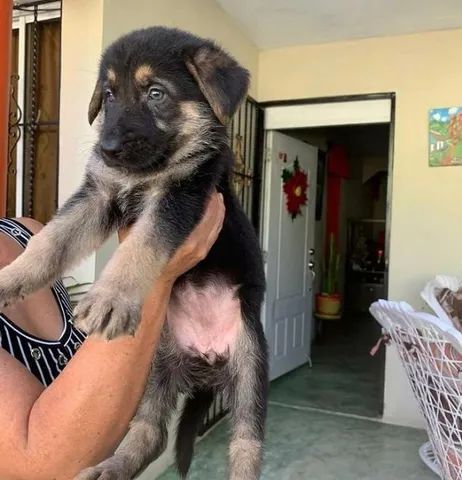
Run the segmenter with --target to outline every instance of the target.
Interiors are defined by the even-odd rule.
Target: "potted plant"
[[[329,241],[329,248],[326,256],[323,275],[322,291],[316,295],[316,313],[327,316],[337,316],[340,314],[341,306],[341,297],[338,291],[338,287],[340,263],[340,253],[337,251],[335,237],[331,233]]]

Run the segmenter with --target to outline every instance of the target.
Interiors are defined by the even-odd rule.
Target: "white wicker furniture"
[[[426,313],[416,312],[408,303],[379,300],[371,306],[371,312],[383,327],[385,333],[397,349],[403,365],[426,422],[428,434],[441,478],[445,480],[462,480],[462,334],[454,328],[448,317],[442,318]],[[422,297],[431,304],[434,298],[434,288],[428,286]],[[420,452],[424,459],[431,461],[431,451],[427,445],[423,445]],[[428,465],[435,470],[435,465]]]

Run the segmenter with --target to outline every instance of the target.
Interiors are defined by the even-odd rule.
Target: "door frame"
[[[389,267],[391,236],[392,203],[393,183],[394,154],[395,132],[396,100],[396,92],[380,92],[376,93],[331,96],[259,102],[259,106],[263,108],[265,119],[267,115],[267,109],[271,107],[294,107],[306,105],[326,105],[335,103],[360,102],[362,105],[365,101],[384,100],[389,100],[390,104],[390,110],[389,121],[385,122],[369,121],[366,120],[355,124],[382,123],[389,123],[390,127],[389,134],[388,163],[386,212],[385,247],[386,255],[385,260],[386,270],[384,284],[386,300],[389,295]],[[260,211],[262,212],[264,208],[265,197],[264,199],[265,186],[263,185],[261,189],[261,194]],[[266,147],[263,151],[262,173],[261,178],[264,179],[266,159]],[[326,127],[330,126],[328,123],[320,123],[316,125],[312,122],[304,128]],[[264,132],[269,131],[263,123],[263,128]],[[336,123],[331,126],[340,125],[343,123]]]
[[[361,102],[375,100],[389,100],[390,106],[389,125],[388,167],[386,209],[386,220],[385,241],[386,259],[385,257],[386,269],[384,283],[385,297],[388,298],[389,294],[389,280],[390,258],[392,211],[393,181],[394,163],[395,128],[396,120],[396,92],[379,92],[377,93],[359,94],[331,96],[270,101],[259,103],[263,110],[263,115],[266,119],[266,110],[271,107],[286,106],[298,106],[307,105],[340,103],[351,102]],[[385,383],[385,359],[381,369],[380,389],[381,411],[383,412],[384,405]],[[263,149],[262,173],[261,178],[265,180],[266,176],[265,168],[267,159],[266,144]],[[261,191],[260,211],[263,212],[264,207],[266,186],[262,184]],[[266,137],[266,133],[265,124],[263,124],[263,137]],[[368,124],[366,120],[363,124]],[[330,126],[325,124],[320,126]],[[311,123],[310,128],[314,127]]]

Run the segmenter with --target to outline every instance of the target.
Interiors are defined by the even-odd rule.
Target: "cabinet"
[[[375,301],[385,297],[386,254],[385,249],[385,221],[373,219],[356,219],[348,221],[348,228],[345,285],[345,308],[351,312],[368,312],[370,305]]]

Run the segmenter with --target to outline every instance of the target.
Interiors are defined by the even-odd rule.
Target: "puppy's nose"
[[[114,156],[118,154],[122,149],[122,145],[120,141],[116,138],[103,138],[100,143],[101,148],[103,152],[104,153],[109,156]]]

